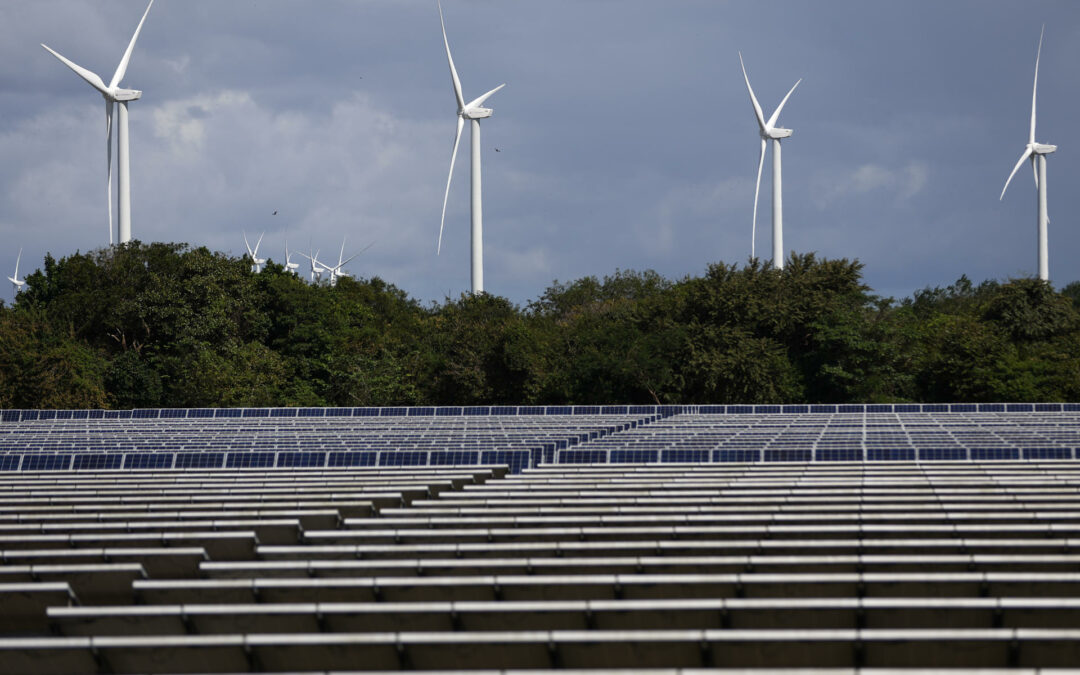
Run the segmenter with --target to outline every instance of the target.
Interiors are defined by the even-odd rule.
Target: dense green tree
[[[341,278],[335,286],[308,284],[273,262],[254,275],[246,261],[183,244],[131,244],[55,259],[48,255],[11,308],[0,304],[0,407],[309,406],[771,402],[1080,400],[1080,284],[1070,284],[1060,293],[1037,279],[974,283],[964,276],[951,286],[924,289],[899,302],[874,296],[863,283],[861,263],[794,254],[779,271],[752,260],[747,266],[712,264],[702,276],[670,281],[653,272],[617,271],[611,276],[555,283],[524,308],[493,295],[465,296],[424,307],[384,280]]]

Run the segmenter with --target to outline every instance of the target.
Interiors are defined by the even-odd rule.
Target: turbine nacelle
[[[779,128],[772,128],[762,133],[763,138],[776,139],[781,139],[791,137],[793,133],[793,129]]]
[[[126,102],[140,99],[142,95],[142,91],[138,90],[124,89],[116,89],[111,92],[111,94],[106,97],[112,101],[121,102]]]
[[[1031,150],[1033,154],[1040,155],[1049,154],[1056,151],[1057,147],[1056,145],[1037,143],[1033,143],[1028,146]]]
[[[480,107],[474,108],[466,108],[460,113],[461,117],[471,120],[477,120],[491,117],[493,113],[493,109]]]

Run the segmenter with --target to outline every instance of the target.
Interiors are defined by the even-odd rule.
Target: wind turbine
[[[303,254],[302,252],[298,253],[309,260],[310,270],[310,283],[314,284],[321,280],[321,275],[326,269],[317,259],[318,252],[311,253],[311,249],[309,247],[309,254]]]
[[[21,258],[21,253],[22,249],[20,248],[16,263],[14,274],[7,279],[13,284],[13,298],[20,292],[25,284],[25,279],[19,280],[18,269]]]
[[[285,242],[285,249],[286,255],[285,262],[284,266],[287,272],[297,275],[296,271],[299,267],[299,263],[291,263],[291,255],[288,248],[287,239]]]
[[[437,254],[441,252],[441,243],[447,203],[457,152],[465,120],[471,120],[471,285],[473,294],[483,293],[483,262],[481,172],[480,129],[479,120],[492,116],[493,109],[481,107],[489,97],[506,85],[504,83],[468,103],[464,101],[461,84],[449,48],[440,1],[438,4],[444,42],[454,91],[458,106],[457,128],[452,153],[441,218]]]
[[[1038,69],[1041,52],[1041,46],[1045,25],[1040,34],[1035,68],[1029,137],[1026,147],[1008,178],[998,200],[1002,199],[1011,180],[1025,160],[1030,158],[1038,194],[1037,220],[1038,236],[1038,258],[1039,278],[1044,281],[1049,281],[1048,262],[1048,237],[1047,228],[1049,219],[1047,210],[1046,155],[1055,152],[1058,146],[1039,143],[1035,141],[1036,115],[1036,101]]]
[[[347,277],[352,276],[346,272],[342,268],[347,264],[371,247],[374,244],[370,244],[357,253],[351,256],[347,259],[343,260],[343,254],[345,242],[345,238],[343,236],[343,242],[339,256],[339,260],[337,266],[330,266],[323,263],[324,267],[330,274],[329,284],[335,287],[338,277]]]
[[[801,81],[801,77],[792,87],[769,119],[765,120],[762,109],[751,87],[740,51],[739,56],[744,78],[758,124],[761,138],[759,160],[755,193],[752,229],[752,250],[751,257],[755,257],[756,218],[758,199],[762,171],[768,140],[773,140],[774,153],[773,170],[773,229],[772,248],[773,264],[776,269],[783,269],[784,255],[782,221],[782,192],[781,139],[789,137],[793,134],[793,130],[775,126],[780,113],[790,96]]]
[[[265,233],[259,235],[260,236],[253,251],[246,237],[246,232],[243,232],[244,240],[248,255],[252,263],[252,267],[251,271],[258,274],[261,270],[261,266],[266,262],[266,259],[257,257],[258,249]]]
[[[74,63],[46,45],[41,45],[102,94],[106,105],[107,155],[107,194],[109,241],[113,245],[112,214],[112,137],[114,104],[119,104],[117,151],[118,184],[117,189],[118,211],[118,239],[121,244],[131,241],[130,196],[130,170],[128,118],[128,103],[141,97],[142,91],[121,88],[119,84],[125,76],[131,55],[144,22],[153,4],[151,0],[146,9],[111,80],[107,87],[99,75]]]

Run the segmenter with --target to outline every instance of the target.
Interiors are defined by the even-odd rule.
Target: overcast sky
[[[670,278],[702,274],[710,262],[743,263],[748,259],[759,135],[737,60],[740,49],[767,117],[798,78],[804,78],[778,121],[795,132],[784,144],[785,248],[863,261],[866,282],[880,294],[900,296],[967,275],[976,281],[1033,275],[1036,270],[1036,193],[1029,168],[1019,171],[1002,203],[997,196],[1026,142],[1039,27],[1046,23],[1039,82],[1037,141],[1060,146],[1048,159],[1050,274],[1056,287],[1080,278],[1080,151],[1069,139],[1080,111],[1080,5],[1072,0],[871,1],[563,0],[444,0],[449,39],[467,101],[504,82],[508,85],[487,102],[496,113],[482,122],[486,290],[522,303],[538,296],[552,281],[651,268]],[[145,92],[131,107],[133,235],[144,241],[181,241],[240,254],[244,229],[252,239],[265,230],[262,252],[280,262],[285,244],[334,258],[345,235],[346,255],[374,243],[347,268],[358,276],[380,276],[427,302],[469,290],[469,166],[467,129],[451,193],[442,253],[436,257],[439,218],[457,112],[433,0],[156,0],[122,85]],[[43,42],[109,81],[146,5],[142,0],[3,0],[0,9],[0,271],[8,275],[22,246],[22,271],[39,266],[46,251],[57,257],[106,245],[104,104],[101,96],[38,45]],[[756,252],[771,255],[771,149],[762,181]]]

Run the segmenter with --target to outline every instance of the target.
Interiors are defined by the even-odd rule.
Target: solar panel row
[[[237,468],[0,473],[0,670],[15,672],[326,672],[365,669],[498,670],[732,668],[819,669],[912,668],[1071,668],[1080,650],[1080,462],[1023,462],[549,465],[514,474],[495,468]]]

